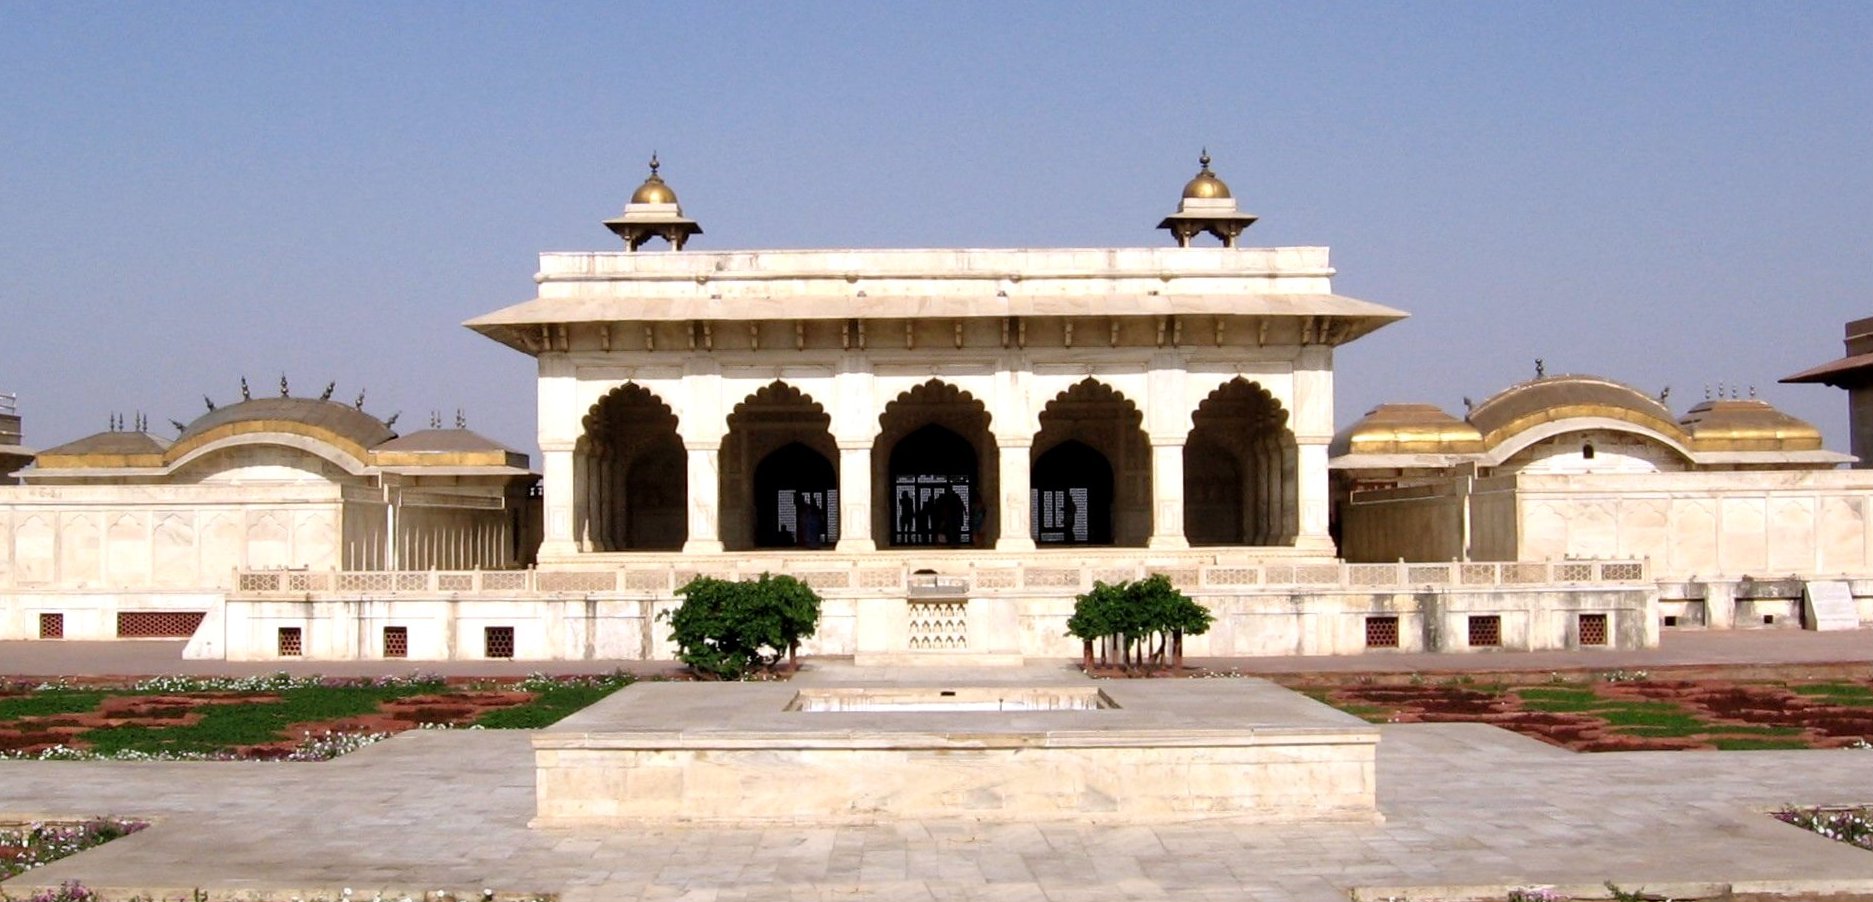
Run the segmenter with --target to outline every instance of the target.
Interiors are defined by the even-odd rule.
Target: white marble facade
[[[892,456],[918,428],[936,423],[969,444],[958,456],[974,457],[971,488],[986,500],[976,545],[1010,553],[1031,550],[1045,525],[1031,508],[1043,454],[1070,440],[1089,446],[1114,474],[1103,543],[1174,549],[1192,545],[1186,485],[1191,438],[1222,444],[1198,461],[1224,498],[1219,512],[1200,510],[1198,544],[1244,545],[1330,557],[1326,460],[1333,423],[1333,348],[1403,315],[1385,307],[1332,294],[1325,248],[1165,248],[1076,250],[887,250],[542,254],[539,298],[469,321],[470,327],[538,358],[545,503],[544,563],[575,561],[600,553],[654,548],[702,553],[761,546],[747,525],[751,433],[779,429],[828,463],[837,492],[838,551],[861,552],[893,545]],[[671,523],[656,523],[618,489],[663,489]],[[667,448],[660,480],[630,475],[651,442]],[[673,436],[626,437],[653,418]],[[1064,423],[1062,411],[1076,405],[1094,415]],[[626,399],[630,413],[611,415],[607,399]]]

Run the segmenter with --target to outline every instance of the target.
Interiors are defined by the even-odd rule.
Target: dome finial
[[[1256,220],[1255,216],[1241,212],[1228,187],[1211,169],[1212,159],[1205,145],[1199,155],[1200,171],[1185,184],[1176,213],[1166,218],[1157,227],[1171,231],[1180,247],[1189,247],[1192,239],[1201,233],[1208,233],[1222,240],[1225,247],[1236,247],[1241,232]]]
[[[675,192],[660,176],[660,157],[654,149],[648,162],[650,173],[632,195],[621,216],[603,222],[607,227],[625,241],[627,250],[634,252],[652,237],[661,237],[667,240],[673,250],[681,250],[688,238],[703,231],[693,220],[684,218]]]

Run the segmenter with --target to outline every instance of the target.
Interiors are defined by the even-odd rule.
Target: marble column
[[[1032,436],[996,436],[1000,501],[996,513],[1000,530],[996,545],[997,551],[1033,551],[1036,546],[1032,535],[1030,501]]]
[[[1299,444],[1296,466],[1296,491],[1299,508],[1299,530],[1293,544],[1295,548],[1331,555],[1335,553],[1335,546],[1329,532],[1330,479],[1328,467],[1328,445],[1324,442],[1307,442]]]
[[[561,447],[542,447],[543,491],[543,541],[539,552],[542,557],[569,555],[576,553],[577,549],[574,525],[578,506],[575,485],[575,456],[571,445]],[[394,546],[396,540],[393,529],[387,541]]]
[[[1152,530],[1146,547],[1156,549],[1181,549],[1189,547],[1184,530],[1184,445],[1182,437],[1168,440],[1153,437],[1151,448],[1153,505]]]
[[[872,498],[872,450],[870,441],[843,442],[839,443],[839,467],[838,476],[839,494],[840,534],[836,546],[838,552],[855,553],[874,551],[877,547],[873,537]]]
[[[724,549],[719,533],[720,511],[719,442],[707,443],[686,443],[688,478],[688,531],[683,550],[685,554],[704,553],[721,553]]]

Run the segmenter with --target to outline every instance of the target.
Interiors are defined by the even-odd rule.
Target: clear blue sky
[[[1339,351],[1338,423],[1386,400],[1434,402],[1453,412],[1533,372],[1591,372],[1670,394],[1679,414],[1717,382],[1748,387],[1825,430],[1831,447],[1846,450],[1844,393],[1775,379],[1838,356],[1843,321],[1873,314],[1873,5],[1861,3],[1353,4],[732,4],[252,3],[0,4],[0,391],[19,392],[29,445],[44,448],[105,428],[109,413],[145,411],[158,435],[202,412],[201,395],[233,401],[241,376],[270,392],[284,371],[300,395],[331,381],[407,431],[463,407],[473,428],[527,451],[534,449],[533,361],[459,327],[460,320],[532,297],[537,251],[615,248],[599,221],[618,212],[655,148],[686,210],[708,229],[692,248],[1151,245],[1203,145],[1257,223],[1249,244],[1332,246],[1337,289],[1414,315]]]

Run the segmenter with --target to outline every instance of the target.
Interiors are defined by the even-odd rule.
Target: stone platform
[[[1378,728],[1263,680],[1078,682],[1077,686],[948,685],[815,687],[799,684],[639,683],[535,736],[537,827],[695,823],[824,825],[881,823],[907,818],[961,818],[1004,823],[1379,822],[1374,778]]]

